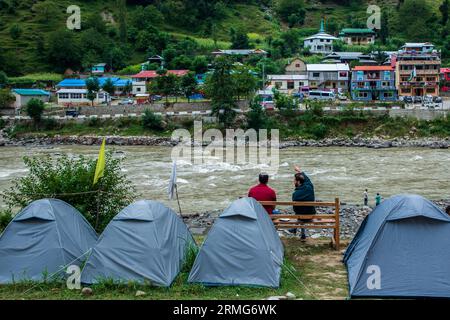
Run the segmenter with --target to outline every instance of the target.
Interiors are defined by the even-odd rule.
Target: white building
[[[268,82],[270,82],[270,86],[278,90],[283,93],[289,93],[287,94],[298,93],[303,88],[308,86],[308,76],[306,75],[285,74],[287,75],[268,75],[267,78]]]
[[[87,97],[88,90],[84,89],[72,89],[62,88],[57,91],[58,104],[63,105],[90,105],[92,102]],[[110,100],[109,94],[103,91],[99,91],[96,95],[96,97],[93,102],[95,106],[96,105],[104,103],[108,103]]]
[[[350,72],[350,68],[348,64],[340,63],[334,64],[307,64],[308,77],[309,83],[309,87],[312,89],[331,89],[337,92],[339,91],[344,92],[348,91]]]
[[[329,54],[333,52],[333,41],[337,40],[339,39],[325,32],[324,23],[322,19],[320,29],[318,33],[311,36],[305,39],[304,40],[304,48],[309,48],[310,53],[321,54]]]

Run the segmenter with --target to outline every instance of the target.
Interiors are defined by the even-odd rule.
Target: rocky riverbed
[[[337,146],[348,147],[362,147],[379,149],[383,148],[404,147],[420,147],[425,148],[448,149],[450,146],[450,137],[444,138],[412,138],[406,137],[389,139],[384,137],[373,137],[369,138],[357,137],[352,138],[328,138],[321,140],[314,140],[302,139],[288,140],[280,142],[280,148],[299,147],[303,146],[314,147],[333,147]],[[0,131],[0,146],[37,146],[60,145],[99,145],[104,137],[94,136],[71,136],[57,135],[50,137],[38,137],[30,135],[17,138],[9,138]],[[107,136],[106,141],[108,145],[128,146],[167,146],[169,147],[177,145],[179,141],[173,140],[169,137],[137,136]]]
[[[371,212],[373,208],[369,207],[354,205],[342,205],[340,213],[341,239],[352,239],[356,233],[361,223],[367,215]],[[211,227],[220,213],[219,209],[214,211],[191,215],[183,218],[193,234],[205,235]],[[322,229],[310,229],[307,233],[312,238],[331,237],[332,230]],[[433,202],[443,210],[450,205],[450,199],[448,200],[443,200],[435,201]],[[318,214],[333,214],[333,208],[320,208],[316,209]],[[285,231],[280,231],[279,233],[281,237],[294,237],[299,236],[299,234],[295,235]],[[290,210],[282,210],[283,215],[284,214],[294,213]]]

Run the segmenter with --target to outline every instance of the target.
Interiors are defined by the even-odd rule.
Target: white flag
[[[169,200],[173,200],[175,192],[176,185],[177,179],[177,170],[176,161],[173,161],[172,171],[171,174],[169,182],[168,190]]]

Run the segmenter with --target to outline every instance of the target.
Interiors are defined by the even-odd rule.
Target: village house
[[[100,64],[96,64],[91,67],[91,71],[92,75],[97,76],[102,75],[110,71],[109,66],[105,63],[98,63]]]
[[[360,64],[367,65],[376,65],[377,63],[374,59],[373,55],[369,54],[364,54],[361,52],[334,52],[330,54],[324,57],[325,58],[321,61],[324,63],[345,63],[349,64],[353,62],[356,62]]]
[[[364,28],[343,28],[339,34],[340,39],[346,44],[351,46],[352,45],[364,46],[374,44],[375,42],[375,33],[372,29]]]
[[[27,105],[28,102],[33,99],[37,99],[42,101],[45,102],[49,102],[50,98],[50,94],[48,91],[37,89],[12,89],[11,92],[15,97],[16,101],[12,104],[16,110],[18,110]]]
[[[156,77],[160,76],[156,70],[149,70],[145,71],[142,71],[139,73],[132,76],[132,88],[133,86],[132,93],[133,95],[144,94],[148,93],[147,87],[149,83],[155,79]],[[189,70],[168,70],[167,73],[175,75],[181,77],[189,73]]]
[[[63,105],[79,105],[90,104],[91,102],[87,97],[88,91],[86,85],[86,79],[65,79],[57,85],[57,103]],[[130,81],[129,79],[112,78],[108,78],[103,77],[98,79],[101,88],[108,79],[111,79],[114,85],[115,89],[114,96],[123,95],[126,87],[129,85]],[[108,103],[111,98],[107,92],[101,90],[96,94],[96,98],[94,100],[94,104]]]
[[[328,54],[333,52],[333,41],[337,40],[339,39],[325,32],[324,22],[322,19],[320,29],[318,33],[304,39],[304,48],[308,48],[311,53],[318,54]]]
[[[440,91],[443,92],[449,92],[450,90],[450,68],[441,68],[440,71]]]
[[[254,55],[261,55],[265,56],[268,54],[265,50],[259,49],[234,49],[224,50],[220,49],[211,53],[215,56],[215,57],[224,55],[237,56],[248,57]]]
[[[288,94],[299,93],[303,89],[308,87],[308,75],[285,74],[287,75],[267,75],[267,79],[270,84],[270,87],[275,88],[282,93]]]
[[[352,99],[358,101],[393,101],[397,100],[397,92],[395,84],[395,72],[393,66],[357,66],[352,69],[351,92]]]
[[[428,42],[423,42],[425,43],[404,43],[406,44],[401,47],[401,52],[406,53],[431,53],[433,52],[435,48],[433,44]]]
[[[331,89],[337,92],[348,92],[348,86],[350,69],[348,64],[339,63],[335,64],[307,64],[308,77],[310,89]]]
[[[296,58],[289,62],[285,68],[285,74],[288,75],[307,75],[307,70],[306,63],[302,60],[298,58]]]
[[[439,96],[439,91],[440,70],[441,64],[440,53],[435,50],[433,45],[429,43],[416,43],[414,44],[408,43],[404,45],[395,58],[396,64],[396,83],[399,96],[422,96],[426,95]]]

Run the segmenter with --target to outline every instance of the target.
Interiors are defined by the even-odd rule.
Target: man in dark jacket
[[[307,202],[311,202],[315,201],[315,196],[314,187],[310,179],[305,173],[301,171],[299,167],[295,166],[295,177],[294,181],[295,189],[292,195],[292,201]],[[295,214],[300,215],[314,215],[316,212],[315,207],[309,206],[295,206],[294,209]],[[306,234],[304,229],[301,229],[301,239],[304,240],[306,239]],[[303,222],[307,222],[312,220],[300,220]]]

